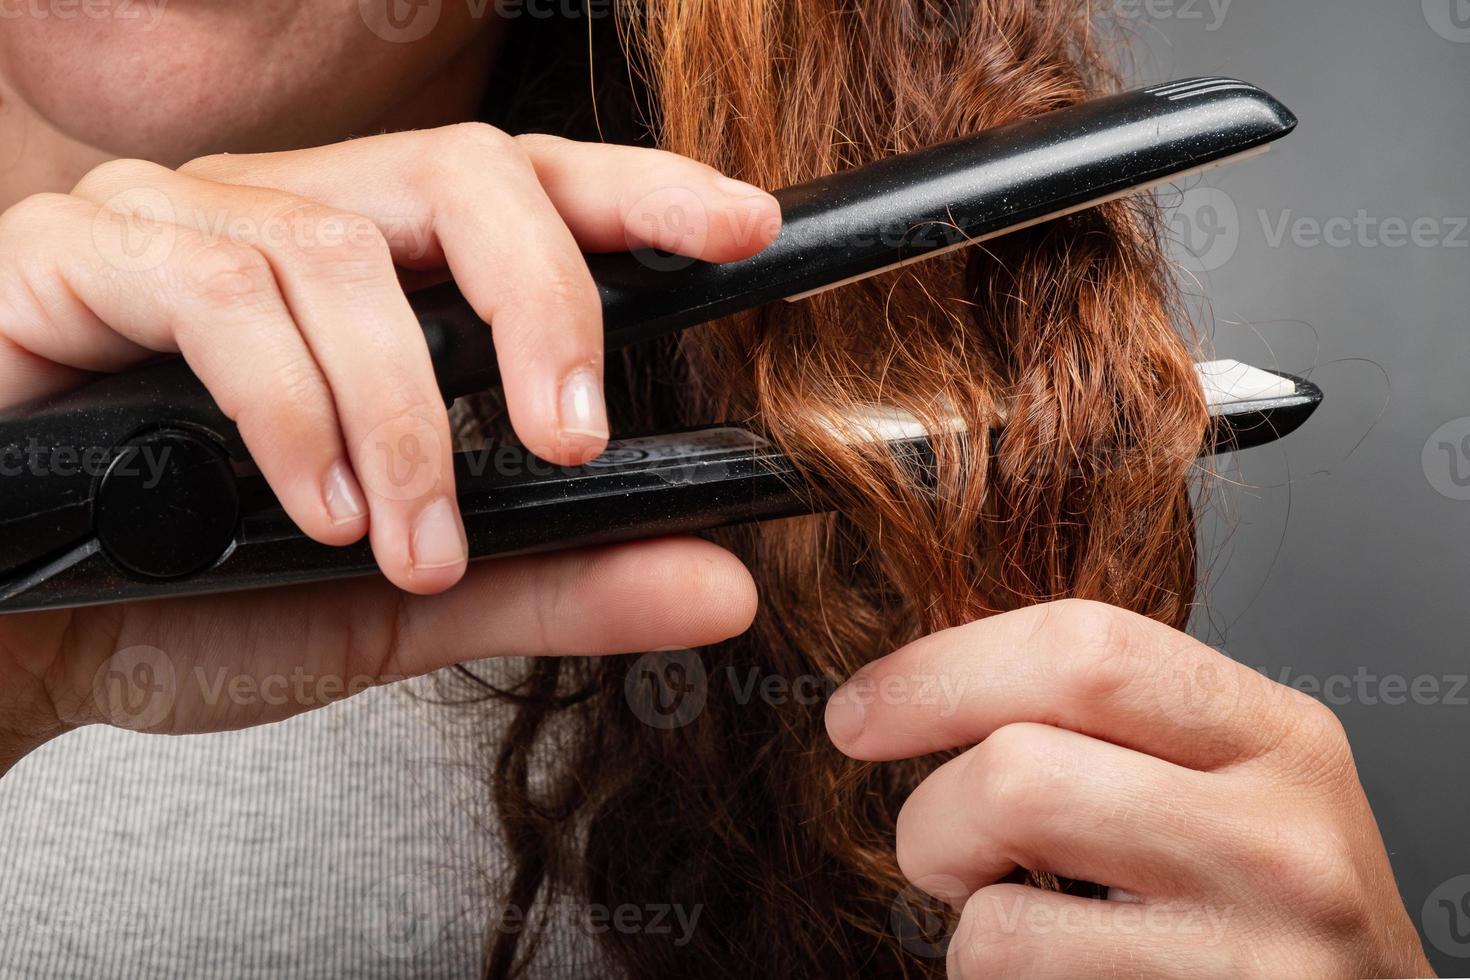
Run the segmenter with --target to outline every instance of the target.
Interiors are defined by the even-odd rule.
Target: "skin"
[[[581,463],[604,448],[599,308],[581,253],[650,244],[713,261],[735,260],[765,247],[780,224],[774,198],[671,154],[509,135],[469,124],[504,25],[448,2],[433,29],[409,41],[357,0],[177,0],[127,21],[119,0],[108,17],[9,17],[0,33],[0,148],[0,219],[0,394],[13,405],[166,352],[181,352],[234,420],[291,516],[314,539],[341,545],[369,535],[384,578],[311,587],[0,618],[0,771],[59,732],[94,722],[176,734],[265,724],[385,681],[487,656],[601,654],[709,644],[745,630],[755,614],[754,584],[735,557],[704,541],[677,539],[466,567],[448,460],[449,426],[401,283],[452,275],[493,329],[513,427],[530,448],[554,463]],[[1158,624],[1097,604],[1066,602],[1015,613],[930,636],[866,668],[833,697],[826,720],[834,744],[854,758],[883,762],[965,747],[916,791],[898,821],[898,861],[916,886],[964,911],[948,952],[951,976],[1429,975],[1337,720],[1323,707]],[[1110,901],[1096,903],[998,882],[1019,866],[1111,885]],[[432,465],[407,493],[390,478],[404,435],[429,448]],[[211,677],[257,692],[287,676],[315,679],[281,697],[223,697]],[[666,229],[661,202],[697,200]]]

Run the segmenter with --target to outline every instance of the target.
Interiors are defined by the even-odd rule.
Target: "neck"
[[[116,156],[60,131],[0,80],[0,213],[29,195],[48,192],[67,193],[88,171]],[[365,125],[355,126],[352,135],[435,127],[475,119],[488,81],[501,31],[493,29],[484,31],[479,39],[467,45],[457,56],[398,103]],[[328,134],[321,142],[331,142],[347,134]]]

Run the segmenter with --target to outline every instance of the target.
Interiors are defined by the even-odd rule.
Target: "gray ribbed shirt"
[[[477,976],[484,933],[491,919],[499,862],[483,776],[485,762],[472,747],[485,742],[486,709],[450,708],[415,696],[428,689],[425,680],[383,689],[272,726],[219,735],[160,737],[98,727],[71,732],[21,761],[0,784],[0,977],[376,978]],[[569,936],[543,945],[538,975],[583,975],[574,959],[590,954],[589,944]]]

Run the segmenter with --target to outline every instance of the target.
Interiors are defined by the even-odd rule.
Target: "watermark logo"
[[[364,450],[359,456],[371,462],[358,468],[367,491],[387,500],[405,501],[423,498],[438,485],[442,475],[443,445],[435,425],[427,419],[407,414],[391,419],[374,428],[363,441]]]
[[[1423,472],[1429,484],[1436,492],[1449,499],[1459,501],[1470,501],[1470,417],[1462,417],[1446,423],[1433,432],[1425,442],[1421,456]]]
[[[152,731],[168,718],[178,699],[178,681],[172,661],[164,651],[153,646],[139,645],[119,650],[98,669],[93,680],[93,705],[101,721],[114,726],[135,731]]]
[[[909,0],[898,5],[897,15],[901,32],[909,42],[920,44],[934,44],[951,42],[969,33],[978,4],[960,0]]]
[[[1257,209],[1251,217],[1242,215],[1230,195],[1217,187],[1197,186],[1184,193],[1176,206],[1166,208],[1170,237],[1175,241],[1181,266],[1193,273],[1213,272],[1225,266],[1235,255],[1246,232],[1269,249],[1354,249],[1395,251],[1405,249],[1470,249],[1470,216],[1436,215],[1383,215],[1361,208],[1352,214],[1322,216],[1299,213],[1290,208],[1277,210]]]
[[[85,935],[143,950],[154,945],[162,934],[156,910],[142,904],[80,901],[70,901],[57,895],[12,894],[0,900],[0,912],[11,934],[40,933],[56,944],[68,942],[68,938]]]
[[[0,21],[20,19],[67,21],[86,20],[101,21],[105,20],[125,23],[142,21],[141,30],[154,31],[162,22],[169,0],[0,0]]]
[[[1123,20],[1140,21],[1173,21],[1201,24],[1206,32],[1216,32],[1223,26],[1234,0],[1114,0],[1112,7],[1114,14]]]
[[[925,959],[942,959],[946,957],[958,923],[958,918],[952,906],[934,896],[939,895],[962,897],[970,893],[965,884],[953,876],[935,875],[923,879],[922,884],[915,883],[899,892],[890,908],[890,928],[902,947],[912,955]]]
[[[709,691],[708,676],[699,654],[693,650],[682,649],[645,654],[635,661],[625,678],[624,690],[626,699],[635,716],[651,727],[662,730],[672,730],[684,727],[698,717],[705,708]]]
[[[1163,713],[1179,727],[1193,730],[1217,724],[1235,708],[1241,696],[1241,668],[1223,657],[1199,658],[1181,656],[1164,670],[1168,671],[1157,689],[1158,704]]]
[[[1470,874],[1454,877],[1442,883],[1429,894],[1424,903],[1421,916],[1421,922],[1425,936],[1436,949],[1449,956],[1460,958],[1470,958]]]
[[[106,201],[93,220],[93,241],[103,259],[118,270],[133,273],[149,272],[162,266],[173,253],[178,234],[177,213],[170,198],[160,190],[150,187],[134,187],[113,196]]]
[[[1420,707],[1470,707],[1470,675],[1463,674],[1421,675],[1379,674],[1360,664],[1352,674],[1338,673],[1324,676],[1310,673],[1297,673],[1285,665],[1274,672],[1266,667],[1256,667],[1257,672],[1281,685],[1309,696],[1330,707],[1341,707],[1349,705],[1399,707],[1409,705]]]
[[[652,191],[638,199],[629,210],[625,241],[640,263],[655,271],[672,272],[688,268],[698,260],[688,256],[702,254],[708,240],[709,230],[708,209],[703,199],[692,190],[682,187],[664,187]],[[648,243],[658,242],[658,248],[649,248]]]
[[[1221,268],[1233,258],[1240,244],[1241,224],[1238,210],[1232,198],[1224,191],[1214,187],[1198,186],[1187,191],[1178,205],[1168,214],[1168,224],[1171,236],[1180,247],[1180,260],[1185,269],[1196,274],[1212,272]]]
[[[1361,208],[1352,216],[1342,215],[1323,218],[1310,215],[1298,215],[1289,208],[1274,216],[1264,210],[1257,211],[1263,236],[1268,246],[1275,249],[1289,243],[1299,249],[1329,248],[1338,250],[1351,248],[1396,250],[1411,247],[1422,249],[1470,249],[1470,217],[1440,216],[1420,216],[1412,218],[1394,215],[1380,216]]]
[[[358,0],[359,12],[368,29],[381,39],[391,43],[413,43],[424,39],[436,28],[443,13],[443,0]]]
[[[361,933],[371,948],[386,959],[402,961],[416,959],[442,941],[455,910],[446,900],[445,882],[438,876],[425,873],[404,873],[383,880],[366,895],[361,907]]]
[[[1470,0],[1422,0],[1422,6],[1425,19],[1433,31],[1444,39],[1457,43],[1470,43]]]

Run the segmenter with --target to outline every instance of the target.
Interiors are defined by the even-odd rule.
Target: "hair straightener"
[[[775,243],[751,259],[715,266],[644,252],[587,257],[602,297],[609,350],[780,300],[792,300],[1049,220],[1267,149],[1297,125],[1290,111],[1259,88],[1226,78],[1202,78],[1111,96],[782,190],[783,228]],[[317,581],[375,571],[367,542],[339,549],[312,542],[289,520],[255,468],[236,430],[180,359],[171,358],[0,413],[0,613]],[[733,424],[612,442],[602,457],[581,468],[556,468],[515,447],[456,456],[457,487],[472,558],[536,552],[695,531],[821,511],[822,497],[760,433]],[[1215,423],[1202,455],[1264,444],[1298,429],[1321,402],[1321,390],[1301,379],[1224,361],[1198,368]],[[450,286],[413,297],[446,400],[488,388],[498,380],[491,334]],[[866,430],[898,454],[925,454],[928,438],[916,421],[880,411],[881,421]]]

